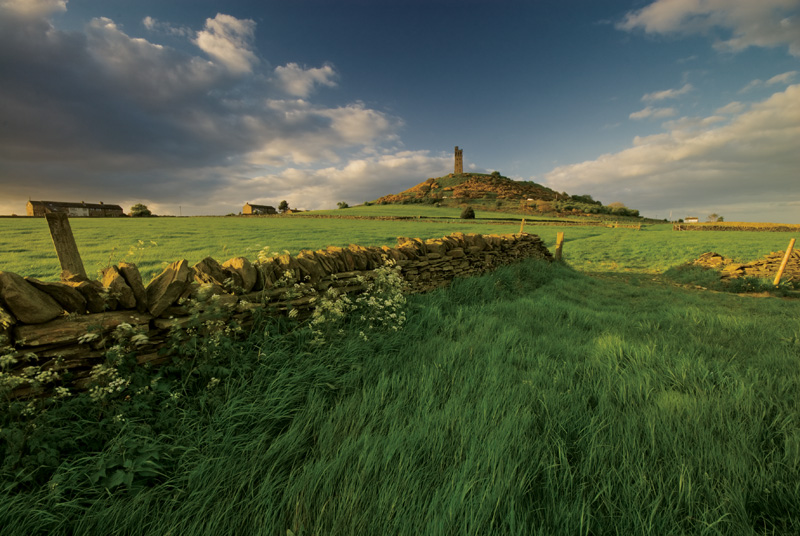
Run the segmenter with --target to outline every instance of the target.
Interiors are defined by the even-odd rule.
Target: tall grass
[[[800,327],[797,302],[692,292],[657,284],[642,275],[587,277],[563,265],[527,261],[483,277],[455,281],[450,289],[410,298],[406,329],[364,341],[351,332],[322,347],[311,346],[308,332],[273,323],[260,324],[245,343],[232,345],[214,374],[223,380],[211,390],[201,372],[173,378],[170,388],[144,407],[120,400],[98,408],[83,400],[65,402],[20,429],[5,419],[3,431],[17,430],[40,443],[25,452],[32,467],[40,456],[39,472],[26,481],[6,462],[0,481],[0,525],[4,534],[289,534],[401,534],[800,534]],[[105,490],[90,478],[101,468],[144,457],[152,460],[159,473],[137,472],[132,485]],[[33,423],[50,432],[38,438]]]

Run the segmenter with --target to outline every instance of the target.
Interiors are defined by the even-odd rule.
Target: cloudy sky
[[[605,203],[622,202],[652,217],[722,214],[728,221],[768,221],[800,223],[800,0],[263,0],[0,0],[0,214],[24,213],[27,199],[117,203],[126,209],[141,201],[160,214],[222,214],[239,211],[245,202],[277,205],[283,198],[298,208],[335,208],[337,200],[357,204],[452,171],[453,146],[462,146],[467,169],[538,182],[571,194],[589,194]]]

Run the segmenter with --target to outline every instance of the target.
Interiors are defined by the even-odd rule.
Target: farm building
[[[112,217],[125,216],[122,207],[118,205],[109,205],[102,202],[98,203],[72,202],[38,201],[29,200],[26,207],[28,216],[33,216],[44,217],[46,213],[64,213],[71,217]]]
[[[265,214],[273,215],[271,214],[278,214],[275,208],[271,206],[261,205],[246,203],[243,208],[242,213],[246,215],[250,214],[254,215]]]
[[[697,217],[686,217],[684,220],[685,223],[697,223],[699,222],[699,218]]]

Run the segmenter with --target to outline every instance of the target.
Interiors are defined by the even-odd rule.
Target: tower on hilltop
[[[463,150],[456,146],[455,147],[455,159],[454,174],[458,175],[459,174],[463,174]]]

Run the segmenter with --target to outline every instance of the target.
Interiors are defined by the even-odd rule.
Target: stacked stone
[[[720,270],[720,274],[723,279],[742,277],[753,277],[769,279],[774,278],[778,271],[785,255],[784,251],[771,253],[763,258],[747,263],[736,263],[730,259],[713,252],[709,252],[702,255],[696,260],[694,264]],[[800,251],[792,250],[782,277],[783,280],[800,280]]]
[[[447,285],[452,279],[487,272],[497,267],[531,257],[552,260],[552,256],[538,236],[526,234],[488,235],[455,233],[440,239],[398,238],[398,247],[330,247],[316,251],[304,250],[296,256],[282,255],[255,265],[242,256],[221,264],[209,256],[191,267],[186,260],[175,261],[145,287],[136,265],[126,263],[106,268],[98,282],[67,275],[61,283],[49,283],[0,271],[0,336],[4,336],[15,357],[28,356],[16,366],[17,372],[31,365],[58,372],[70,371],[75,387],[85,387],[90,368],[104,359],[106,349],[115,343],[109,335],[125,322],[147,334],[147,341],[138,348],[137,362],[156,364],[168,359],[165,348],[171,331],[205,319],[235,320],[245,327],[253,321],[253,313],[260,309],[271,315],[282,315],[293,309],[302,317],[310,315],[314,306],[314,295],[295,296],[292,292],[293,282],[303,282],[320,294],[332,286],[352,295],[364,290],[363,280],[389,260],[399,265],[410,292],[424,292]],[[14,391],[15,397],[31,394],[32,390],[23,386]],[[98,335],[89,342],[84,336],[88,333]]]

